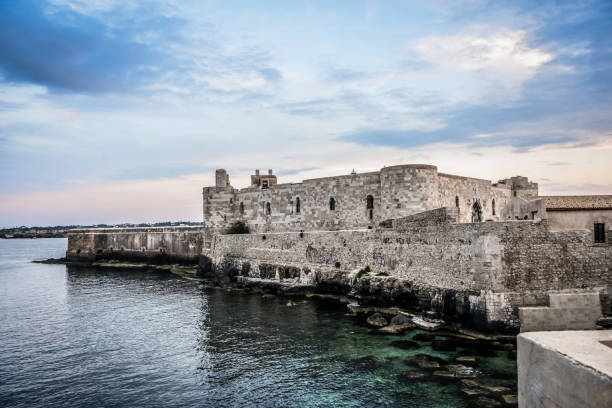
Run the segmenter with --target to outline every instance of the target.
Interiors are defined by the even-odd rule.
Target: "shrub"
[[[368,274],[371,270],[369,266],[369,265],[359,270],[359,271],[356,275],[357,278],[361,278],[363,275]]]
[[[389,276],[387,272],[380,272],[375,275],[377,276]]]
[[[242,221],[236,221],[227,229],[226,233],[229,234],[246,234],[250,233],[248,225]]]

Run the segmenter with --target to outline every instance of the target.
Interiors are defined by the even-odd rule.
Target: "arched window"
[[[242,201],[240,204],[240,214],[243,215],[244,215],[244,204]]]
[[[335,209],[335,200],[332,196],[332,198],[330,198],[329,203],[329,207],[331,211],[334,211]]]
[[[459,208],[459,198],[457,195],[455,198],[455,202],[456,208]]]
[[[479,202],[476,200],[473,205],[472,208],[472,222],[482,222],[482,210]]]
[[[300,214],[301,208],[301,204],[300,199],[298,196],[296,199],[296,207],[295,212],[296,214]]]
[[[495,203],[495,199],[492,199],[492,215],[496,215]]]
[[[266,204],[266,215],[271,215],[271,205],[268,201]]]

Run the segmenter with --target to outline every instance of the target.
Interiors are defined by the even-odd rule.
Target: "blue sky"
[[[274,168],[284,181],[375,169],[387,165],[416,162],[436,164],[441,171],[495,180],[521,173],[540,183],[542,194],[612,194],[612,3],[608,1],[495,2],[479,1],[358,1],[232,1],[0,0],[0,225],[154,221],[172,219],[200,220],[201,186],[213,184],[214,168],[226,167],[235,186],[244,187],[253,168]]]

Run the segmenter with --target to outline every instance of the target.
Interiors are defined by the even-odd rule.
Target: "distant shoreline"
[[[50,238],[67,238],[68,232],[58,232],[56,233],[24,233],[6,234],[0,235],[0,239],[27,239]]]

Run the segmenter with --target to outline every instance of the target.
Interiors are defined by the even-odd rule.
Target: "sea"
[[[458,355],[474,355],[474,380],[487,386],[502,385],[516,393],[516,362],[510,351],[494,350],[482,355],[476,350],[457,348],[451,351],[434,351],[431,341],[415,341],[416,346],[409,349],[398,347],[398,340],[413,340],[422,330],[410,330],[400,335],[377,335],[360,317],[352,316],[343,303],[315,298],[294,298],[231,291],[160,271],[68,266],[61,264],[38,264],[31,261],[64,256],[67,242],[61,239],[0,239],[0,407],[323,407],[473,407],[475,396],[466,395],[466,383],[455,379],[435,380],[430,370],[423,378],[406,377],[403,373],[419,368],[404,361],[411,356],[426,354],[445,364],[454,364]]]

